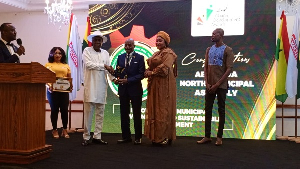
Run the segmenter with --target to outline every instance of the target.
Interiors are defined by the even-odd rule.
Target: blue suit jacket
[[[11,55],[8,49],[2,40],[0,40],[0,63],[14,63],[19,62],[19,57],[15,54]],[[13,48],[16,52],[16,46],[13,46]]]
[[[120,66],[119,67],[125,68],[120,77],[121,79],[124,78],[125,74],[127,75],[127,80],[128,80],[128,83],[126,84],[121,85],[120,83],[118,87],[118,94],[119,94],[119,96],[121,96],[125,94],[126,91],[129,94],[129,96],[138,96],[143,94],[142,84],[141,81],[144,78],[144,72],[145,72],[145,62],[144,62],[144,56],[143,56],[135,52],[133,53],[132,58],[129,67],[125,68],[125,58],[126,58],[126,53],[123,54],[118,56],[117,64],[116,67]]]

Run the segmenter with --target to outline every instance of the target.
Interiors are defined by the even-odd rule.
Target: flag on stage
[[[278,101],[285,102],[287,97],[286,89],[285,87],[286,81],[287,65],[289,53],[290,44],[289,43],[287,28],[286,16],[285,15],[283,10],[280,19],[281,19],[281,23],[278,35],[275,58],[277,61],[277,67],[276,82],[275,97]]]
[[[90,34],[91,32],[91,28],[90,19],[91,18],[87,17],[87,24],[85,34],[82,45],[82,52],[86,47],[90,47],[91,46],[91,42],[88,41],[87,38]]]
[[[292,98],[296,96],[297,92],[297,88],[298,70],[297,66],[298,54],[299,36],[299,30],[300,26],[298,13],[297,15],[296,13],[295,20],[293,29],[293,33],[291,39],[289,55],[287,68],[286,81],[286,91],[288,95],[288,97]]]
[[[76,16],[73,13],[71,16],[69,30],[68,38],[67,55],[68,63],[71,69],[71,73],[73,86],[73,91],[69,94],[70,98],[69,98],[72,102],[76,97],[77,93],[80,89],[80,87],[83,81],[82,64],[82,45],[79,34],[78,29],[78,25]]]
[[[300,71],[299,73],[300,69],[300,59],[299,61],[300,57],[300,51],[299,53],[300,49],[300,45],[298,47],[298,51],[297,66],[298,71],[297,80],[297,93],[296,98],[299,99],[300,97]],[[299,43],[300,44],[300,40]]]

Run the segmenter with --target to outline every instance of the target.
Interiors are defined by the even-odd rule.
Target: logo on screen
[[[151,46],[145,43],[139,41],[135,41],[135,47],[134,51],[139,54],[143,56],[144,56],[145,62],[146,64],[146,59],[150,58],[153,54],[156,51],[152,50]],[[116,69],[117,61],[119,55],[126,53],[125,49],[124,48],[124,44],[123,44],[119,46],[112,52],[111,57],[111,66],[115,69]],[[143,101],[147,99],[147,79],[143,79],[142,82],[143,92],[142,99]],[[109,85],[111,89],[115,95],[118,95],[118,85],[115,84],[111,81],[109,81]],[[147,63],[146,65],[146,70],[147,68]]]
[[[192,0],[192,10],[191,31],[191,35],[195,37],[200,36],[211,36],[212,31],[217,28],[224,28],[225,36],[234,35],[244,35],[244,29],[245,7],[245,0],[222,0],[224,1],[216,0]]]
[[[209,9],[208,7],[206,10],[206,15],[205,15],[200,16],[197,18],[197,25],[203,25],[204,23],[203,19],[204,20],[205,18],[205,21],[207,21],[211,15],[213,11],[212,6],[211,4]],[[206,20],[205,17],[205,16],[206,16]]]

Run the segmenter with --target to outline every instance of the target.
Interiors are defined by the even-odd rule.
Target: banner
[[[73,14],[72,13],[70,23],[69,36],[67,49],[67,53],[68,63],[71,69],[71,75],[73,79],[72,81],[73,85],[73,90],[70,94],[70,101],[72,101],[76,98],[77,94],[77,91],[80,90],[81,85],[83,81],[82,64],[82,46],[81,41],[79,36],[77,19],[75,15]]]
[[[275,96],[278,101],[285,102],[287,98],[286,87],[286,81],[287,65],[289,54],[290,45],[289,42],[287,28],[286,17],[283,10],[282,10],[282,14],[280,18],[281,19],[281,23],[278,35],[277,42],[275,58],[277,61],[277,70],[276,83]]]
[[[298,13],[295,17],[295,19],[292,37],[291,38],[290,48],[288,61],[286,79],[286,91],[288,95],[288,97],[292,98],[296,96],[297,92],[297,86],[298,70],[297,65],[298,55],[299,37],[299,31],[300,27],[299,22],[299,18]]]
[[[111,54],[111,65],[115,66],[117,58],[120,54],[125,53],[124,44],[126,39],[131,38],[135,40],[135,51],[144,56],[145,60],[150,57],[156,50],[156,35],[158,31],[164,31],[168,33],[171,39],[170,46],[178,56],[177,99],[176,132],[177,136],[204,136],[205,114],[205,97],[204,62],[206,49],[215,44],[210,41],[213,27],[209,36],[191,36],[192,24],[198,18],[196,13],[192,15],[192,9],[198,9],[192,6],[192,0],[181,0],[183,1],[132,3],[104,4],[90,5],[91,30],[101,30],[108,38],[108,42],[102,46]],[[235,16],[246,18],[243,25],[239,25],[242,31],[236,36],[224,36],[224,43],[232,48],[234,53],[234,68],[229,77],[229,87],[226,100],[226,119],[223,138],[257,139],[275,139],[276,123],[276,102],[274,98],[276,76],[274,63],[275,45],[271,45],[276,39],[276,31],[274,27],[276,23],[276,2],[267,0],[245,0],[245,8],[239,9],[240,13]],[[108,90],[104,121],[103,132],[121,133],[119,100],[117,94],[117,87],[109,80],[110,87]],[[206,1],[202,4],[201,11],[209,11],[209,20],[216,16],[221,17],[216,1]],[[216,137],[219,119],[217,104],[214,104],[212,122],[212,137]],[[145,118],[147,95],[147,78],[142,81],[144,91],[142,107],[142,119]],[[131,132],[133,132],[132,110],[130,116]],[[230,5],[230,14],[234,14]],[[234,17],[234,15],[229,15],[226,19]],[[244,22],[231,21],[237,24]],[[267,5],[269,8],[260,8]],[[209,24],[214,22],[205,22]]]
[[[91,46],[91,42],[88,41],[87,38],[90,34],[91,32],[90,18],[88,17],[87,16],[87,20],[85,34],[83,39],[82,48],[82,52],[86,47],[90,47]]]

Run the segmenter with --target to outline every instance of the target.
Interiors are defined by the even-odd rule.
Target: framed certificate
[[[57,76],[56,81],[57,82],[53,83],[53,91],[64,92],[71,92],[72,80],[72,78],[65,77],[65,78],[58,77]]]

